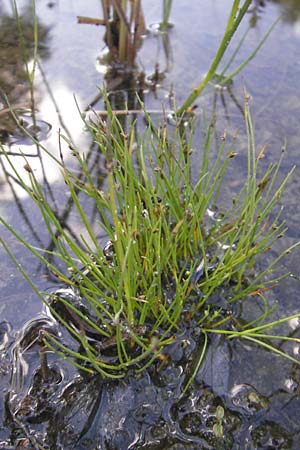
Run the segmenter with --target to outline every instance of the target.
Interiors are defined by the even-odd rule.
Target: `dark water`
[[[59,371],[54,370],[47,389],[32,380],[36,350],[29,355],[31,366],[23,392],[24,398],[28,398],[28,388],[35,402],[34,385],[39,395],[52,396],[48,403],[57,405],[57,399],[69,395],[68,386],[73,395],[68,408],[62,406],[52,414],[55,419],[49,424],[49,410],[39,421],[32,405],[30,428],[40,435],[45,422],[50,430],[58,428],[61,417],[65,420],[65,438],[60,437],[51,448],[173,448],[201,448],[298,449],[300,440],[300,406],[298,389],[300,371],[292,364],[261,349],[236,343],[214,342],[205,366],[196,377],[198,389],[180,401],[168,391],[171,385],[174,391],[181,388],[180,358],[175,358],[171,370],[160,375],[148,373],[142,377],[141,384],[148,394],[149,402],[147,408],[135,380],[129,377],[127,386],[108,383],[99,388],[97,379],[87,383],[83,393],[90,401],[82,405],[81,385],[70,367],[63,365],[64,383],[58,382]],[[243,90],[244,86],[251,97],[250,105],[258,149],[267,142],[267,150],[263,165],[278,159],[285,140],[288,146],[281,171],[283,175],[295,164],[296,170],[281,200],[288,229],[286,236],[276,244],[273,255],[299,240],[300,208],[299,204],[300,186],[299,159],[300,135],[300,1],[257,2],[257,8],[247,16],[233,45],[238,42],[247,27],[252,25],[235,64],[247,57],[280,15],[281,19],[259,53],[226,90],[208,89],[203,97],[197,101],[199,114],[196,119],[201,127],[201,110],[209,112],[216,108],[218,130],[234,135],[237,129],[241,130],[237,150],[239,154],[224,190],[229,194],[242,180],[246,169],[245,144],[243,138]],[[100,27],[77,24],[76,15],[97,16],[101,15],[99,2],[72,1],[36,2],[39,21],[40,53],[35,82],[35,99],[38,139],[51,151],[58,155],[58,132],[59,128],[97,163],[97,158],[84,131],[74,98],[82,110],[98,96],[97,86],[103,85],[103,31]],[[169,109],[168,94],[171,89],[175,92],[177,105],[182,102],[208,69],[226,22],[228,6],[224,1],[201,0],[192,2],[174,2],[171,18],[174,26],[164,39],[150,25],[161,21],[161,2],[144,1],[146,21],[152,31],[144,40],[137,62],[148,77],[154,74],[156,63],[165,76],[158,87],[145,93],[145,103],[148,108],[160,110],[162,103]],[[0,252],[0,355],[1,399],[0,414],[4,415],[3,401],[9,385],[11,362],[10,350],[16,332],[27,321],[40,313],[41,305],[2,248]],[[0,1],[0,85],[14,106],[19,108],[28,128],[33,126],[27,111],[30,106],[28,85],[17,41],[17,34],[10,1]],[[0,109],[0,132],[2,141],[9,140],[8,152],[18,153],[21,148],[37,177],[45,180],[45,188],[54,201],[59,215],[76,235],[82,231],[63,191],[56,166],[23,135],[17,132],[13,123]],[[1,156],[0,183],[0,213],[27,240],[43,248],[51,247],[42,219],[15,182],[5,160]],[[299,280],[288,278],[282,282],[281,287],[269,294],[271,304],[277,305],[277,316],[299,312]],[[41,289],[51,289],[57,286],[54,280],[49,280],[33,258],[1,226],[1,235]],[[217,404],[225,407],[228,442],[210,442],[208,436],[213,439],[212,424],[208,421],[203,425],[204,410],[212,422]],[[23,21],[25,39],[32,40],[32,19],[29,1],[17,1]],[[284,261],[284,267],[299,278],[300,254],[297,250]],[[80,436],[88,417],[94,417],[94,425],[90,426],[81,447],[71,431],[77,428]],[[0,448],[8,448],[9,427],[0,424]],[[16,155],[13,160],[26,177],[24,157]],[[126,423],[113,438],[109,431],[117,423]],[[294,322],[285,332],[292,332],[300,323]],[[99,412],[93,411],[95,397],[99,402]],[[103,109],[102,102],[97,101],[94,108]],[[197,337],[190,336],[191,341],[197,346]],[[294,347],[293,354],[297,357],[300,348]],[[91,207],[91,221],[96,221]],[[174,373],[178,383],[172,384]]]

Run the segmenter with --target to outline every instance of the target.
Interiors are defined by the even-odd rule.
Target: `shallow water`
[[[243,91],[244,85],[252,99],[250,103],[258,148],[267,143],[267,150],[263,165],[278,159],[285,139],[288,145],[281,173],[285,173],[294,165],[299,165],[300,71],[300,1],[269,1],[245,19],[244,30],[250,22],[254,25],[248,35],[237,61],[248,55],[281,13],[282,18],[256,57],[226,90],[209,90],[197,103],[199,125],[202,119],[201,110],[212,111],[215,104],[217,109],[217,126],[221,136],[225,127],[232,136],[239,127],[243,131]],[[103,52],[103,31],[100,27],[76,24],[76,15],[97,16],[100,12],[99,2],[67,1],[37,2],[40,31],[40,57],[36,75],[35,94],[39,138],[43,144],[57,155],[58,149],[58,130],[60,129],[97,162],[97,158],[83,128],[81,119],[75,104],[74,94],[81,110],[90,104],[98,93],[96,86],[103,84],[103,67],[98,61]],[[298,396],[299,371],[289,363],[264,351],[236,342],[229,351],[224,345],[206,357],[213,362],[206,365],[206,373],[198,372],[197,382],[204,380],[211,390],[229,405],[234,387],[241,386],[235,405],[237,413],[246,408],[243,418],[245,428],[247,413],[254,428],[263,428],[260,446],[255,447],[250,443],[248,448],[298,448],[300,406]],[[138,63],[148,77],[153,75],[157,61],[164,77],[157,89],[144,93],[147,108],[160,110],[162,102],[169,108],[167,95],[173,87],[177,104],[181,103],[207,70],[224,28],[228,7],[224,1],[201,0],[193,2],[174,2],[171,18],[174,26],[168,33],[168,42],[163,41],[161,35],[152,32],[146,36],[139,54]],[[15,332],[28,320],[40,313],[41,305],[1,247],[0,252],[0,275],[1,297],[0,305],[1,343],[9,348]],[[0,82],[13,104],[21,108],[24,121],[31,127],[26,111],[30,105],[22,61],[17,46],[16,32],[9,1],[1,1],[0,6],[2,35],[0,42]],[[14,182],[9,169],[1,156],[0,183],[1,196],[0,212],[26,239],[42,247],[51,246],[41,220],[27,198]],[[58,173],[53,163],[36,149],[24,136],[17,133],[12,122],[0,114],[0,129],[4,140],[10,132],[9,152],[17,153],[21,147],[31,167],[40,178],[45,178],[45,187],[56,202],[57,210],[62,220],[66,220],[75,234],[82,231],[62,191]],[[285,208],[284,213],[289,229],[285,237],[276,246],[275,251],[279,252],[286,246],[299,240],[300,208],[299,204],[300,182],[298,166],[282,198]],[[56,280],[50,280],[30,255],[1,227],[1,235],[12,248],[17,259],[27,268],[41,290],[56,287]],[[298,301],[299,281],[289,278],[275,291],[269,294],[271,303],[278,305],[278,313],[291,314],[299,311]],[[242,181],[246,168],[245,146],[241,136],[234,170],[225,189],[228,195]],[[250,411],[243,405],[249,384],[268,399],[268,406],[257,412]],[[0,414],[3,414],[3,396],[8,387],[10,361],[8,355],[1,352],[0,371],[2,381]],[[147,24],[157,23],[161,17],[160,2],[145,1],[144,5]],[[299,277],[300,257],[298,250],[283,262],[285,267]],[[17,1],[21,12],[28,22],[25,35],[28,40],[31,35],[29,0]],[[188,398],[182,408],[180,420],[189,412],[197,413],[198,396],[191,409]],[[122,394],[130,404],[136,394],[130,385]],[[7,439],[7,429],[0,424],[0,442]],[[176,442],[167,448],[196,448],[185,437],[185,447],[176,447]],[[107,403],[112,406],[116,400],[107,387]],[[15,162],[21,169],[25,165],[23,157],[15,156]],[[231,365],[222,372],[221,367],[231,359]],[[107,423],[113,423],[118,418],[107,418]],[[102,109],[101,99],[94,108]],[[243,33],[241,29],[235,43]],[[262,425],[262,413],[266,419]],[[187,423],[185,435],[189,433]],[[194,415],[195,424],[198,416]]]

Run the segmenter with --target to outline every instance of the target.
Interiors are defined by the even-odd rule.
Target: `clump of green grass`
[[[248,173],[243,187],[222,219],[212,227],[207,225],[206,214],[209,207],[217,202],[227,168],[234,154],[231,144],[224,138],[213,162],[211,156],[212,127],[207,128],[199,175],[194,183],[191,178],[193,132],[183,128],[179,119],[176,127],[169,129],[165,123],[157,127],[145,111],[148,126],[137,137],[135,123],[131,123],[126,133],[106,100],[107,114],[105,121],[101,119],[86,124],[103,157],[108,186],[101,192],[90,172],[84,155],[69,144],[82,172],[80,177],[65,165],[63,155],[56,161],[86,232],[86,236],[79,236],[80,243],[74,240],[58,220],[33,172],[27,164],[29,183],[16,171],[3,149],[17,179],[40,209],[46,226],[56,249],[48,253],[29,244],[2,218],[0,220],[28,250],[32,253],[73,292],[74,296],[44,293],[36,288],[23,268],[15,261],[18,267],[36,292],[56,317],[80,344],[80,351],[45,333],[45,341],[47,345],[85,371],[96,371],[105,377],[120,377],[131,367],[142,370],[163,352],[184,324],[183,317],[187,315],[202,329],[205,344],[198,364],[202,361],[209,333],[228,333],[230,338],[242,337],[272,348],[265,340],[271,337],[265,332],[277,323],[265,323],[268,307],[264,292],[279,281],[273,270],[281,257],[292,249],[288,249],[257,274],[253,268],[257,257],[267,251],[285,230],[285,224],[280,219],[280,212],[272,214],[292,170],[279,184],[278,177],[279,164],[270,165],[262,177],[257,174],[261,155],[256,153],[247,97],[245,94],[245,120],[248,139]],[[238,331],[230,331],[225,323],[235,318],[222,315],[222,310],[210,310],[208,304],[221,287],[228,292],[227,300],[230,304],[258,294],[265,303],[265,313]],[[87,199],[96,206],[99,217],[99,226],[107,233],[108,246],[102,248],[84,210],[84,205]],[[60,260],[60,268],[49,260],[49,254]],[[251,271],[255,273],[245,282],[245,276]],[[14,258],[5,243],[1,240],[10,255]],[[107,348],[113,356],[107,357]]]

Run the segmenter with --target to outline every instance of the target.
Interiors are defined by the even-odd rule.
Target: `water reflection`
[[[300,0],[254,0],[254,1],[249,11],[251,15],[250,18],[250,26],[255,27],[257,24],[263,13],[267,11],[267,6],[272,3],[278,5],[279,10],[279,14],[282,21],[290,24],[295,26],[295,34],[300,35],[300,27],[297,25],[300,20]]]
[[[150,96],[147,96],[149,92],[158,96],[162,93],[161,85],[165,85],[171,78],[160,79],[160,74],[167,76],[172,67],[172,52],[169,41],[165,45],[162,40],[170,35],[155,35],[148,34],[148,42],[144,41],[144,46],[154,43],[161,52],[159,59],[155,58],[158,65],[157,69],[152,62],[155,59],[147,47],[146,53],[147,57],[143,61],[145,65],[143,68],[145,75],[145,79],[136,80],[131,77],[126,80],[120,80],[113,85],[114,77],[107,78],[107,82],[111,91],[117,91],[111,97],[114,103],[114,107],[122,109],[126,103],[131,108],[136,108],[136,100],[135,91],[138,90],[140,94],[148,101]],[[1,88],[7,92],[14,107],[20,111],[26,110],[30,105],[28,94],[28,86],[20,51],[15,49],[17,33],[13,17],[4,12],[1,8],[2,3],[0,2],[1,23],[0,34],[0,76]],[[45,66],[40,65],[38,74],[42,74],[44,87],[49,80],[49,86],[48,95],[41,98],[39,105],[42,109],[47,111],[46,120],[53,124],[58,119],[54,117],[61,108],[60,126],[65,129],[64,121],[68,121],[68,125],[72,125],[72,135],[75,128],[81,131],[81,124],[73,100],[73,96],[74,86],[70,87],[67,77],[71,76],[75,78],[73,74],[68,73],[61,76],[56,85],[51,78],[49,68]],[[36,169],[33,165],[32,160],[38,158],[31,154],[32,158],[30,165],[37,174],[46,174],[45,181],[45,188],[49,197],[53,198],[54,210],[57,217],[62,224],[75,239],[82,231],[78,223],[73,215],[72,202],[68,199],[63,197],[61,186],[50,187],[55,179],[57,172],[54,167],[47,163],[47,169],[42,167],[39,161]],[[26,224],[26,235],[35,240],[40,247],[52,250],[54,244],[45,239],[44,224],[37,222],[35,212],[27,202],[23,201],[15,191],[15,186],[14,181],[11,175],[7,175],[7,182],[6,186],[10,186],[10,189],[15,201],[13,213],[7,213],[14,216],[13,221],[20,221],[22,224],[22,232],[25,230],[24,223]],[[281,393],[277,393],[276,397],[272,398],[271,407],[269,414],[269,424],[274,420],[273,413],[282,414],[283,418],[276,417],[277,422],[281,423],[286,416],[286,422],[294,417],[294,413],[296,409],[300,412],[298,399],[299,397],[299,380],[300,376],[299,371],[294,370],[284,369],[284,364],[278,365],[285,374],[288,392]],[[214,105],[221,104],[219,110],[225,111],[226,119],[226,127],[229,128],[232,121],[233,109],[236,110],[237,115],[242,119],[242,105],[240,101],[238,80],[233,86],[229,86],[225,89],[221,90],[217,89],[214,93]],[[299,0],[280,1],[276,0],[262,1],[255,2],[260,6],[259,12],[266,17],[269,11],[267,6],[277,5],[284,15],[284,20],[291,23],[295,23],[299,18],[300,13],[299,8],[300,4]],[[99,190],[104,180],[104,175],[101,175],[102,160],[101,156],[95,147],[89,143],[82,146],[86,154],[89,166],[91,170],[97,178]],[[262,393],[265,391],[265,387],[270,383],[276,384],[267,373],[267,366],[263,366],[260,362],[265,360],[265,353],[261,352],[262,355],[257,366],[263,368],[257,372],[253,367],[249,368],[248,383],[252,382],[253,373],[256,373],[255,386],[259,380],[264,379],[264,388],[260,387]],[[293,200],[292,216],[295,216],[295,236],[299,229],[299,216],[296,215],[299,195],[299,184],[298,181],[292,194],[290,186],[287,195],[287,208]],[[261,75],[258,68],[255,72],[256,79],[255,84],[259,93],[261,98],[263,90],[267,95],[270,91],[270,72],[274,80],[274,70],[268,66],[267,84],[264,91],[259,84],[259,77],[261,83]],[[79,408],[76,402],[79,396],[83,395],[81,391],[76,395],[73,403],[68,403],[69,409],[70,417],[75,417],[74,422],[76,427],[76,417],[79,417],[80,424],[84,423],[81,416],[82,412]],[[26,8],[22,13],[23,26],[26,31],[26,40],[32,42],[32,20],[30,20],[29,7],[26,14]],[[41,55],[45,63],[50,51],[45,47],[48,39],[48,28],[40,28]],[[181,65],[187,73],[193,72],[197,81],[200,76],[200,69],[205,71],[205,65],[200,65],[191,67],[190,61],[180,60]],[[261,436],[268,436],[270,446],[276,440],[272,438],[269,425],[264,428],[260,428],[255,439],[262,445],[267,445],[265,440],[263,443]],[[242,372],[246,361],[249,361],[250,367],[251,359],[246,351],[242,354],[240,363],[241,367],[234,372],[243,374],[236,382],[241,383],[245,382],[246,375]],[[181,425],[183,431],[187,434],[192,423],[193,416],[190,420],[186,421],[184,413],[191,413],[189,404],[185,412],[183,409]],[[287,89],[290,89],[290,96],[296,103],[293,84],[298,82],[289,75],[289,79],[293,81],[286,87],[284,87],[284,95],[287,99]],[[97,211],[87,204],[92,223],[96,225],[97,219]],[[282,109],[282,116],[286,116],[290,125],[291,119],[290,115],[284,114],[291,105],[284,105],[283,101],[278,101]],[[286,406],[282,410],[282,405],[289,396],[291,392],[296,394],[292,399],[292,403]],[[298,430],[298,425],[290,424],[285,424],[291,435]],[[4,299],[2,305],[9,302],[5,295],[4,291],[9,281],[8,277],[4,281],[2,294]],[[84,71],[89,72],[84,64],[80,68],[78,62],[78,70],[76,74],[81,82],[80,72]],[[113,406],[112,411],[120,411],[117,407],[117,398],[114,403],[111,397],[109,405]],[[17,304],[15,301],[15,305],[24,304],[24,291]],[[242,175],[235,174],[235,179],[230,183],[236,183],[238,179],[242,179]],[[96,398],[95,392],[92,388],[90,394],[91,401]],[[83,88],[89,83],[87,77],[83,79]],[[298,103],[295,106],[295,113],[291,115],[297,118]],[[187,87],[176,86],[177,91],[183,88],[186,95]],[[266,130],[271,125],[264,119],[264,126]],[[70,157],[71,153],[70,149],[64,155],[65,158]],[[3,125],[4,134],[9,129],[8,125]],[[285,134],[286,130],[278,127],[281,134]],[[16,142],[15,148],[9,148],[13,151],[19,146],[19,142]],[[19,158],[20,164],[25,165],[24,159]],[[274,363],[274,359],[270,359],[269,368]],[[224,359],[224,367],[228,372],[228,366]],[[53,420],[57,426],[56,431],[61,422]],[[192,48],[192,35],[189,39],[189,44]],[[161,49],[168,48],[168,52],[162,53]],[[3,190],[1,192],[2,204],[4,203]],[[147,79],[154,82],[152,88],[151,83],[147,84]],[[6,23],[7,31],[5,34],[3,24]],[[1,110],[0,112],[0,130],[2,123]],[[30,309],[29,313],[32,314],[32,305],[30,304],[28,309]],[[254,424],[258,428],[258,423],[255,416]],[[282,386],[282,380],[278,380],[277,385]],[[276,111],[273,104],[277,104],[272,102],[272,112]],[[79,180],[83,180],[82,174],[78,174]],[[284,307],[288,309],[292,307],[286,303]],[[199,45],[199,40],[196,35],[197,49]],[[60,44],[58,52],[63,48],[63,44]],[[222,382],[230,377],[223,376]],[[80,56],[80,51],[77,50],[75,55]],[[297,72],[293,64],[293,74]],[[128,407],[128,403],[124,403],[123,408]],[[279,395],[282,395],[284,402],[280,400]],[[3,272],[7,268],[1,267],[3,277]],[[218,373],[224,373],[218,367]],[[215,398],[212,394],[209,398],[212,400]],[[29,47],[30,56],[33,49]],[[57,414],[56,418],[60,419],[61,415]],[[26,169],[24,168],[23,172],[26,177]],[[293,297],[293,292],[290,291],[290,297]],[[299,352],[299,349],[295,347],[294,351]],[[54,146],[58,144],[56,137]],[[177,23],[174,31],[180,25]],[[87,410],[87,417],[91,413]],[[281,432],[284,436],[280,439],[284,439],[285,433]],[[296,133],[290,133],[291,135],[296,136]],[[74,116],[79,119],[74,121]],[[280,118],[281,124],[284,117]],[[276,424],[271,428],[276,429]],[[280,73],[281,67],[277,67]],[[248,396],[248,390],[244,391]],[[56,106],[53,98],[57,101]],[[290,324],[292,330],[294,325]],[[273,10],[278,9],[273,6]],[[45,34],[43,39],[43,29]],[[290,136],[289,145],[292,138]],[[22,311],[22,315],[27,314]],[[75,415],[71,415],[75,410]],[[14,290],[18,287],[13,286]],[[198,53],[197,58],[201,56]],[[103,421],[100,421],[103,427]],[[181,36],[181,40],[185,38]],[[84,57],[86,59],[86,51]],[[187,53],[187,58],[190,58]],[[84,98],[87,98],[86,93]],[[276,439],[279,439],[277,434]],[[14,126],[13,122],[10,123]],[[100,433],[98,428],[97,432]]]
[[[139,2],[137,2],[138,11],[135,12],[136,24],[134,28],[128,23],[126,28],[133,28],[135,32],[129,32],[126,38],[127,46],[127,52],[122,60],[120,56],[120,39],[119,20],[114,19],[118,15],[118,11],[103,8],[104,21],[106,25],[103,40],[105,45],[97,59],[96,64],[97,71],[103,74],[106,88],[110,98],[112,109],[121,113],[119,115],[122,125],[126,126],[122,116],[125,111],[136,111],[141,110],[141,101],[145,101],[152,97],[156,99],[160,96],[160,91],[173,65],[173,55],[169,32],[171,25],[162,30],[160,23],[153,24],[146,28],[145,19]],[[150,68],[141,54],[142,46],[146,42],[156,43],[156,50],[151,50],[155,57]],[[85,111],[98,105],[103,95],[98,93],[86,106]],[[149,50],[145,56],[149,59]],[[91,21],[95,19],[84,18]],[[150,105],[147,101],[148,109]],[[165,90],[162,95],[165,96]]]
[[[283,20],[292,24],[300,20],[300,0],[270,0],[274,3],[279,5]]]
[[[31,105],[31,100],[29,94],[29,87],[28,76],[26,68],[26,63],[30,63],[34,54],[34,22],[31,3],[25,6],[19,13],[23,36],[20,36],[20,31],[17,25],[15,16],[13,12],[8,15],[1,2],[0,7],[0,112],[0,143],[8,139],[9,135],[14,133],[16,129],[16,124],[10,115],[6,99],[7,96],[11,108],[17,113],[30,111]],[[38,23],[39,47],[39,58],[46,59],[49,55],[49,48],[46,43],[49,38],[49,27]],[[22,40],[27,48],[22,50]]]

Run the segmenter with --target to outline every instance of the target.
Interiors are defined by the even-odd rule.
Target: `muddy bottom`
[[[295,449],[299,438],[297,421],[288,416],[299,402],[297,394],[298,389],[295,379],[293,387],[278,390],[269,395],[263,395],[255,386],[257,379],[261,378],[266,368],[253,368],[253,384],[234,382],[245,363],[246,349],[231,343],[218,336],[210,340],[204,363],[196,370],[203,344],[203,338],[200,328],[194,323],[186,324],[185,329],[176,335],[173,343],[168,346],[162,358],[157,360],[141,373],[131,370],[120,380],[104,380],[98,375],[86,374],[39,345],[41,333],[46,330],[66,339],[57,323],[50,316],[42,315],[27,322],[14,339],[10,335],[10,328],[7,322],[0,323],[1,351],[0,367],[2,382],[7,384],[3,425],[0,431],[0,449],[50,449],[54,450],[85,449],[113,450],[144,449],[150,450],[169,449],[177,450],[190,449]],[[193,373],[194,381],[185,389]]]

